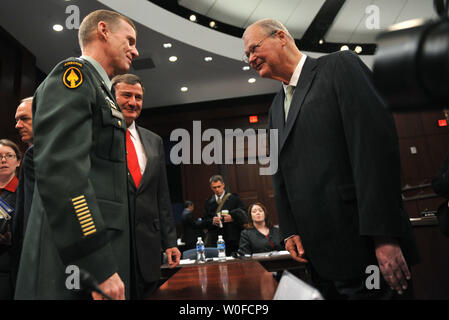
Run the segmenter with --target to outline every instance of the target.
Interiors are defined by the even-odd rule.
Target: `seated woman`
[[[13,142],[7,139],[0,139],[0,196],[10,207],[15,208],[16,202],[16,192],[18,181],[16,174],[20,165],[21,155],[18,146]],[[9,220],[4,228],[0,233],[0,300],[8,300],[13,298],[13,294],[11,274],[11,259],[10,255],[11,241],[11,220]]]
[[[239,247],[239,254],[250,254],[283,250],[283,246],[281,242],[279,229],[272,225],[268,212],[265,206],[259,202],[250,205],[248,209],[248,223],[245,227],[247,228],[241,232]]]

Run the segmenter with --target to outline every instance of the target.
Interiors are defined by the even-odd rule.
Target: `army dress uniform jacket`
[[[77,289],[76,268],[88,271],[100,284],[117,271],[124,284],[127,298],[130,261],[129,224],[126,157],[125,144],[126,126],[123,115],[98,71],[87,60],[71,58],[58,64],[36,91],[33,101],[34,156],[36,184],[19,269],[15,299],[74,299],[87,298],[91,295]]]

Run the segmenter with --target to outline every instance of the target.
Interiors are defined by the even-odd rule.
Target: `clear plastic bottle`
[[[205,263],[206,259],[205,258],[205,247],[201,237],[199,237],[198,236],[196,245],[197,257],[197,262],[200,263]]]
[[[225,261],[226,259],[225,246],[225,242],[223,239],[222,235],[219,235],[218,238],[217,244],[218,256],[218,260],[221,261]]]

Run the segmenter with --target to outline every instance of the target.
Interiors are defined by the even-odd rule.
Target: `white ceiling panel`
[[[215,3],[218,0],[178,0],[179,5],[198,13],[203,15],[207,15],[207,14],[210,9]]]
[[[294,38],[300,39],[311,23],[322,6],[325,0],[302,0],[300,3],[292,13],[286,22],[285,25]]]
[[[283,0],[281,4],[279,0],[263,0],[252,14],[249,19],[245,26],[245,28],[251,24],[261,19],[267,18],[271,18],[276,19],[281,22],[285,25],[288,20],[292,14],[300,4],[303,0]]]
[[[221,21],[231,25],[243,28],[254,10],[258,7],[262,0],[217,0],[214,6],[210,10],[208,16],[219,21]]]
[[[353,31],[348,40],[351,43],[374,43],[379,32],[386,29],[391,25],[394,24],[407,2],[407,0],[397,0],[393,1],[389,0],[375,0],[371,5],[378,8],[379,28],[377,29],[370,27],[369,26],[376,14],[374,11],[364,12],[365,13],[363,17],[355,31]]]
[[[397,23],[413,19],[421,18],[428,19],[434,19],[438,17],[434,10],[433,5],[433,0],[408,0],[402,11],[395,21]]]
[[[331,27],[325,37],[326,42],[348,42],[351,36],[354,31],[365,17],[365,10],[368,6],[372,4],[373,0],[347,0],[337,15]]]

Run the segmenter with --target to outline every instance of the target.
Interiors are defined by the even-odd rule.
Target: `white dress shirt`
[[[302,56],[298,64],[295,69],[294,73],[293,73],[291,78],[288,84],[289,85],[296,87],[306,59],[308,57],[303,53],[302,52]],[[283,83],[284,92],[286,95],[287,91],[287,85]]]

